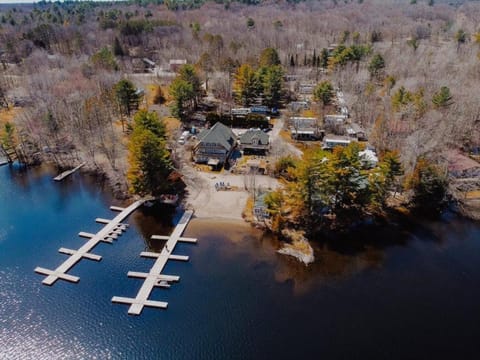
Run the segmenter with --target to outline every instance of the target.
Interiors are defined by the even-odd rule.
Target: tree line
[[[420,158],[412,172],[405,175],[398,151],[385,151],[377,165],[371,163],[364,153],[362,145],[353,142],[346,147],[336,146],[332,152],[316,149],[308,150],[302,159],[288,157],[279,159],[275,166],[275,174],[286,182],[286,187],[267,194],[265,200],[270,216],[271,230],[278,232],[285,228],[302,228],[312,235],[320,231],[336,229],[344,230],[369,218],[384,217],[392,205],[388,202],[399,193],[405,191],[410,198],[409,206],[413,212],[431,215],[438,214],[446,205],[446,176],[442,169],[425,158]]]

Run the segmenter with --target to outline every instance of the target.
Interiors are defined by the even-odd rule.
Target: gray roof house
[[[349,137],[351,137],[359,140],[360,141],[366,141],[367,139],[365,131],[357,124],[355,123],[353,123],[348,126],[347,127],[346,131]]]
[[[239,139],[240,149],[245,151],[260,152],[264,152],[268,150],[269,146],[269,135],[258,129],[251,129],[240,135]]]
[[[291,137],[297,140],[316,140],[322,138],[322,132],[320,128],[319,129],[318,119],[313,117],[290,117],[290,123]]]
[[[210,128],[203,131],[197,137],[198,140],[193,149],[193,158],[196,163],[206,163],[212,166],[216,166],[224,164],[228,159],[236,145],[237,138],[230,128],[219,122],[218,122]]]

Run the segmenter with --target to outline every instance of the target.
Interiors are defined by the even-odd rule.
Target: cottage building
[[[216,167],[225,164],[236,145],[237,140],[235,135],[230,128],[219,122],[218,122],[209,129],[205,130],[198,135],[198,140],[193,149],[193,158],[196,163],[206,163],[209,165]]]
[[[307,101],[294,101],[288,104],[291,111],[296,112],[303,110],[306,110],[310,108],[310,103]]]
[[[315,87],[315,85],[314,84],[302,83],[299,85],[298,92],[300,94],[305,95],[309,95],[313,94]]]
[[[183,59],[171,59],[169,62],[169,68],[171,72],[177,72],[182,66],[187,64],[187,60]]]
[[[317,140],[322,138],[323,133],[320,129],[318,123],[318,119],[311,117],[293,117],[290,119],[291,129],[291,135],[293,139],[300,140]]]
[[[345,147],[349,145],[351,143],[351,139],[346,137],[340,136],[331,135],[327,135],[324,139],[322,149],[327,150],[331,150],[335,148],[337,146],[341,146]]]
[[[346,130],[347,116],[345,115],[336,114],[334,115],[330,114],[324,116],[324,127],[326,132],[332,133],[338,135],[342,135],[346,134]]]
[[[345,123],[347,119],[349,117],[345,115],[335,114],[324,115],[324,120],[325,126],[336,126],[345,124]]]
[[[261,130],[257,129],[251,129],[240,135],[239,141],[240,149],[246,153],[250,153],[263,154],[269,149],[269,135]]]
[[[361,141],[367,141],[366,133],[365,132],[358,124],[354,123],[353,123],[348,126],[347,127],[346,131],[349,137]]]

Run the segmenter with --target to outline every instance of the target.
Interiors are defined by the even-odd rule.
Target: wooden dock
[[[5,165],[9,163],[9,160],[6,153],[5,152],[2,146],[0,144],[0,166]]]
[[[122,211],[114,219],[110,220],[97,218],[96,221],[105,225],[100,231],[95,234],[83,232],[79,232],[79,236],[89,239],[84,245],[77,250],[67,249],[62,247],[58,251],[71,256],[54,270],[38,267],[33,271],[48,276],[41,282],[46,285],[53,285],[59,279],[77,283],[80,279],[79,277],[67,274],[67,271],[83,258],[98,261],[102,260],[100,256],[89,252],[100,242],[112,243],[113,239],[117,239],[120,234],[127,229],[128,225],[121,222],[135,210],[143,204],[145,200],[140,200],[135,202],[126,208],[112,207],[110,208],[115,211]]]
[[[65,171],[60,174],[53,179],[56,181],[60,181],[72,174],[78,170],[83,166],[86,164],[84,162],[76,167],[70,170]]]
[[[181,237],[193,214],[193,211],[186,211],[181,218],[179,222],[170,236],[163,236],[153,235],[151,239],[157,239],[168,240],[160,253],[144,252],[140,254],[143,257],[155,258],[156,260],[149,273],[137,272],[128,272],[128,276],[138,278],[145,279],[136,297],[130,298],[114,296],[111,301],[115,303],[131,304],[127,314],[134,315],[140,315],[145,305],[146,306],[160,308],[167,308],[168,302],[149,300],[148,299],[154,287],[170,288],[170,282],[179,281],[180,277],[175,275],[166,275],[161,273],[168,260],[189,261],[188,256],[178,255],[172,254],[178,241],[192,243],[196,243],[197,239]]]

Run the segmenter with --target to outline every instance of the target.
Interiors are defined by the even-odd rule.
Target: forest
[[[160,122],[171,114],[185,122],[201,104],[204,95],[212,94],[222,107],[249,106],[261,94],[266,105],[283,109],[289,101],[298,100],[298,85],[282,80],[289,76],[317,85],[315,93],[315,115],[322,118],[330,106],[333,88],[341,88],[353,119],[368,131],[369,141],[385,159],[394,154],[402,169],[398,183],[414,178],[420,167],[447,180],[450,150],[474,157],[480,149],[480,104],[477,99],[480,73],[480,3],[473,1],[369,0],[357,1],[177,1],[138,1],[122,2],[46,2],[18,5],[0,5],[0,95],[2,138],[5,146],[21,145],[23,155],[33,161],[51,160],[60,166],[67,166],[82,158],[123,190],[129,186],[143,194],[145,183],[129,180],[135,172],[135,149],[156,145],[155,156],[169,168],[173,166],[165,157],[168,139],[163,130],[159,137],[133,116],[137,108],[157,109]],[[348,148],[331,154],[305,152],[310,164],[291,165],[296,179],[310,180],[308,169],[322,167],[324,157],[332,157],[331,166],[343,156],[356,157]],[[175,78],[163,76],[172,59],[183,59],[192,66]],[[305,208],[321,210],[331,197],[321,199],[303,194]],[[359,202],[358,206],[371,209],[386,199],[378,194],[369,203]],[[148,71],[144,59],[151,61],[159,69],[154,77]],[[388,172],[382,174],[388,181],[388,191],[393,189],[393,174]],[[462,190],[477,190],[478,181],[471,185],[462,185]],[[336,210],[355,209],[335,203]],[[134,92],[147,90],[149,94],[143,98]],[[166,176],[164,167],[153,170]],[[315,173],[318,180],[325,169]],[[155,101],[151,100],[151,92],[156,92]],[[144,118],[152,120],[148,113],[143,113]]]

